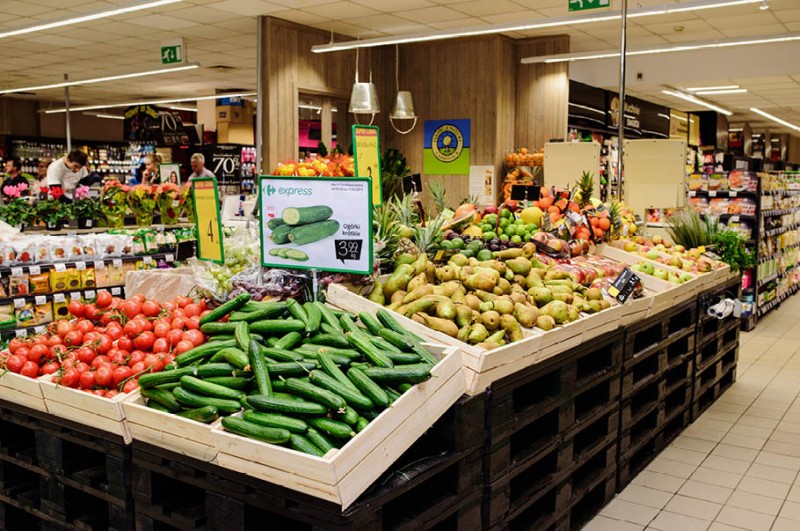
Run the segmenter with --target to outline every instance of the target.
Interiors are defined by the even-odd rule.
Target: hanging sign
[[[431,175],[470,175],[470,119],[459,119],[457,120],[426,120],[424,126],[424,146],[423,173]]]
[[[610,7],[610,0],[568,0],[569,11],[572,12],[578,11],[582,11],[599,8]]]
[[[259,180],[260,210],[261,260],[263,266],[341,272],[359,274],[371,274],[373,265],[372,184],[368,178],[306,178],[261,176]]]
[[[372,195],[372,200],[374,205],[379,206],[382,202],[381,170],[380,161],[379,130],[378,126],[352,125],[352,141],[354,156],[355,176],[360,177],[365,177],[371,179]]]
[[[192,191],[194,202],[197,236],[197,255],[199,259],[211,261],[218,263],[224,263],[224,252],[222,238],[222,232],[218,192],[216,180],[210,177],[197,178],[192,181]]]
[[[232,183],[237,184],[241,182],[241,157],[242,149],[241,145],[227,144],[218,144],[214,146],[212,153],[210,169],[216,176],[220,184],[227,184]]]
[[[174,39],[167,41],[161,43],[161,63],[164,65],[179,64],[185,62],[185,48],[183,38],[178,39]]]

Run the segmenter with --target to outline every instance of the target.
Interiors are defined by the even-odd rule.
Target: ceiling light
[[[140,1],[121,4],[112,9],[97,11],[82,15],[66,17],[48,22],[7,31],[0,33],[0,38],[4,38],[41,31],[100,19],[171,4],[183,1],[181,0],[157,0],[144,2]]]
[[[689,120],[688,118],[684,117],[671,113],[670,114],[670,118],[672,119],[676,119],[681,121],[688,122]]]
[[[760,10],[768,10],[770,7],[768,1],[769,0],[762,0],[762,2],[760,6],[759,7]]]
[[[781,119],[773,115],[761,110],[757,108],[750,108],[750,112],[751,111],[775,122],[800,132],[800,126],[791,123]]]
[[[312,46],[312,52],[321,53],[416,42],[424,42],[464,37],[540,29],[591,23],[621,20],[621,11],[607,11],[601,15],[589,13],[589,14],[523,21],[499,24],[486,25],[405,35],[356,40]],[[628,18],[668,14],[757,3],[762,0],[692,0],[679,4],[669,4],[651,8],[636,8],[628,10]]]
[[[662,90],[662,93],[668,95],[685,100],[716,111],[728,116],[732,115],[732,112],[696,97],[692,95],[672,90]]]
[[[165,107],[169,109],[174,110],[189,112],[197,112],[197,109],[192,107],[188,107],[175,105],[165,105]]]
[[[152,70],[112,76],[75,81],[69,81],[55,84],[0,90],[0,95],[22,92],[46,90],[60,88],[113,81],[156,75],[167,74],[187,70],[200,68],[200,64],[189,64],[173,68]]]
[[[738,88],[736,89],[712,90],[699,90],[693,93],[699,95],[717,95],[736,94],[747,93],[748,89]]]
[[[670,45],[656,48],[634,49],[627,51],[626,56],[631,56],[692,51],[697,50],[763,44],[769,44],[794,41],[800,40],[800,31],[782,34],[756,37],[723,39],[708,41],[699,41],[695,43]],[[581,52],[555,55],[527,57],[521,60],[521,64],[553,63],[612,58],[620,57],[620,52],[615,50],[594,52]]]
[[[729,132],[743,132],[743,128],[729,128]]]
[[[122,120],[126,119],[124,118],[126,117],[119,115],[114,115],[99,113],[94,114],[90,113],[85,113],[99,118]]]
[[[740,88],[739,85],[723,85],[721,86],[697,87],[688,88],[684,89],[689,92],[701,91],[710,90],[723,90],[736,89]]]
[[[71,112],[117,108],[123,108],[138,105],[164,105],[168,104],[194,101],[251,96],[258,94],[252,91],[251,93],[226,93],[206,96],[172,99],[155,100],[145,101],[138,101],[123,103],[70,107],[69,111]],[[68,110],[65,108],[39,110],[38,112],[49,114],[65,113]]]

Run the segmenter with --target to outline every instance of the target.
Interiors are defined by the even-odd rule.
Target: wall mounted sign
[[[424,126],[424,156],[423,173],[430,175],[470,175],[470,140],[471,132],[469,119],[458,119],[456,120],[426,120]]]

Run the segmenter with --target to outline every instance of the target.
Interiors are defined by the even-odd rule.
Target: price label
[[[640,282],[640,278],[628,268],[625,268],[616,279],[608,290],[609,295],[615,298],[619,303],[624,304],[633,293],[637,286]]]
[[[66,270],[66,265],[63,263],[55,263],[54,266],[55,271],[60,272],[65,272]]]
[[[114,267],[117,268],[122,267],[122,260],[119,258],[117,258],[112,261]]]
[[[34,300],[36,305],[38,306],[40,305],[44,305],[47,301],[45,296],[43,296],[39,295],[41,296],[36,296]]]
[[[200,178],[192,181],[192,191],[196,214],[196,223],[198,252],[197,256],[201,259],[218,263],[224,263],[224,255],[223,244],[221,235],[222,231],[218,192],[216,180],[212,178]]]
[[[35,334],[41,334],[45,333],[46,329],[46,327],[44,326],[36,326],[34,329]]]
[[[737,191],[730,191],[730,197],[734,198],[737,197]]]
[[[165,257],[165,261],[168,263],[173,263],[174,261],[174,255],[172,254],[166,254]]]
[[[152,257],[148,256],[144,256],[143,259],[142,258],[144,264],[148,264],[148,265],[153,263],[153,261]]]
[[[729,222],[734,223],[736,223],[740,221],[740,217],[737,215],[735,215],[730,217]]]
[[[11,270],[11,276],[22,276],[23,274],[23,268],[21,267],[12,267]]]
[[[93,226],[93,220],[91,219],[86,219],[85,222],[87,228],[92,228]]]
[[[80,293],[78,292],[72,292],[74,293],[70,293],[70,299],[73,301],[81,301],[82,298]]]
[[[374,205],[379,206],[382,202],[382,186],[380,158],[379,131],[378,126],[352,125],[352,143],[354,154],[354,173],[356,177],[362,177],[370,179],[372,193],[371,198]]]
[[[86,270],[87,265],[86,262],[80,261],[81,262],[76,262],[75,265],[76,269],[80,271]]]
[[[96,270],[97,269],[105,268],[105,262],[102,260],[97,260],[93,262],[93,265]]]
[[[336,258],[341,261],[344,266],[346,260],[360,261],[363,244],[363,240],[358,239],[356,240],[335,240]]]
[[[14,307],[18,309],[22,308],[25,304],[25,299],[14,299],[13,303]]]
[[[53,297],[54,302],[58,303],[65,302],[65,295],[62,293],[55,293]]]
[[[689,191],[689,194],[688,192],[689,197],[696,197],[697,194],[696,191]]]
[[[111,289],[112,296],[113,295],[120,295],[121,291],[122,290],[118,287],[115,287]]]
[[[88,290],[84,292],[85,298],[90,299],[94,299],[96,296],[96,292],[93,290]]]
[[[29,266],[29,273],[32,275],[39,275],[41,272],[41,267],[37,265],[32,265],[34,266]]]
[[[715,197],[717,196],[717,192],[715,191],[709,191],[709,197]]]
[[[15,337],[25,337],[27,334],[27,330],[23,329],[17,329],[15,332]]]

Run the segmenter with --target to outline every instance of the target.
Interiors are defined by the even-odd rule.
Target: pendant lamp
[[[372,81],[372,71],[370,65],[370,75],[369,82],[359,82],[359,52],[357,47],[356,52],[356,61],[355,82],[352,89],[349,107],[349,112],[353,113],[355,118],[356,123],[358,123],[358,114],[368,114],[372,116],[368,125],[372,125],[375,118],[376,114],[380,112],[380,107],[376,88]]]
[[[415,127],[417,123],[417,117],[414,109],[412,93],[409,91],[400,91],[399,80],[399,46],[395,44],[396,50],[396,67],[395,71],[397,94],[395,104],[390,115],[390,122],[394,130],[399,133],[404,135],[410,133]],[[395,125],[394,120],[414,120],[410,128],[406,130],[401,130]]]

